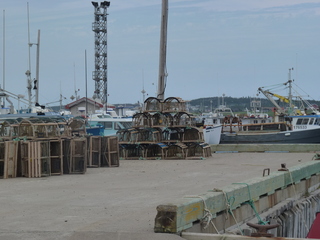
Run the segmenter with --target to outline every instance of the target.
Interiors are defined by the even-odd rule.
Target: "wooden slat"
[[[15,178],[17,173],[17,161],[18,143],[16,142],[10,141],[6,141],[8,142],[5,142],[5,150],[4,169],[4,178]]]

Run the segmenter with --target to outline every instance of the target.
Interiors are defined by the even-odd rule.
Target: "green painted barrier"
[[[215,145],[210,145],[212,153],[213,152],[222,152],[226,151],[245,152],[313,152],[320,151],[320,144],[219,144]]]

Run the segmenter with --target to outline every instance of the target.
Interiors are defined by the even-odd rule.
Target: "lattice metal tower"
[[[107,14],[107,9],[110,5],[110,1],[105,1],[100,3],[96,2],[91,2],[94,7],[94,21],[92,27],[95,34],[95,71],[93,71],[93,79],[95,82],[95,89],[93,98],[101,99],[103,104],[107,104],[107,96],[108,98],[107,89]]]

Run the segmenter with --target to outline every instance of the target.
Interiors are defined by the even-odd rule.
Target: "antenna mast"
[[[95,89],[93,98],[101,99],[102,103],[106,105],[107,110],[107,96],[108,98],[107,89],[107,14],[107,9],[110,5],[110,1],[105,1],[100,3],[100,7],[98,2],[91,2],[94,7],[94,21],[91,29],[95,32],[95,70],[93,73],[93,79],[95,82]]]
[[[28,28],[28,69],[25,74],[27,75],[27,85],[28,93],[29,109],[31,108],[32,102],[32,88],[31,69],[31,53],[30,53],[32,45],[37,45],[36,65],[36,77],[34,80],[34,86],[33,90],[35,90],[35,102],[38,103],[39,103],[39,66],[40,46],[40,30],[38,30],[38,39],[37,43],[31,43],[30,40],[30,33],[29,14],[29,4],[27,1],[27,8]]]
[[[162,0],[162,8],[161,21],[160,40],[160,44],[159,65],[159,73],[158,84],[157,97],[158,99],[163,101],[164,99],[165,86],[167,75],[168,75],[166,69],[166,60],[167,40],[167,33],[168,13],[168,0]]]

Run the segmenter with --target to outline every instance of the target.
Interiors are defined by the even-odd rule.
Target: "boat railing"
[[[269,123],[262,123],[242,124],[227,124],[223,125],[222,132],[236,132],[240,131],[244,132],[257,131],[285,131],[290,130],[292,129],[291,125],[290,125],[285,122],[273,122]]]

